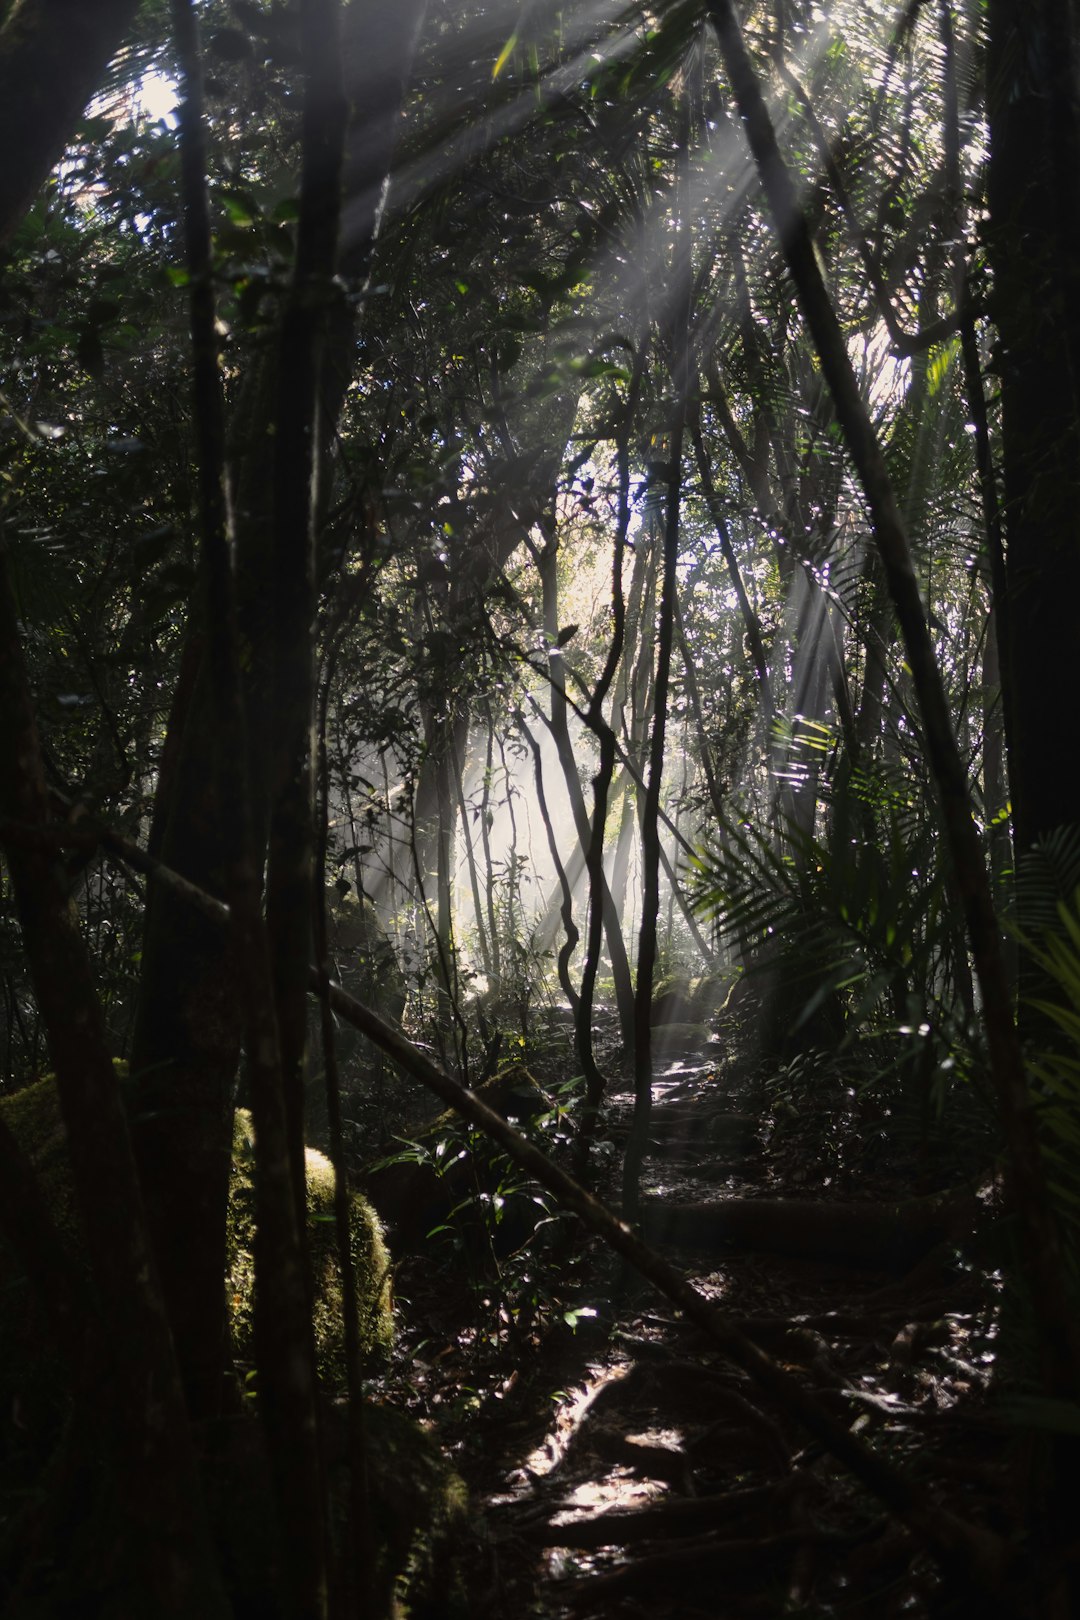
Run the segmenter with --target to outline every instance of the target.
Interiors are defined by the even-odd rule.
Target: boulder
[[[82,1245],[68,1161],[66,1138],[54,1077],[47,1077],[0,1102],[3,1117],[35,1167],[61,1234],[78,1255]],[[311,1148],[306,1150],[309,1221],[308,1236],[315,1286],[314,1324],[320,1369],[329,1382],[339,1382],[343,1371],[344,1329],[333,1204],[334,1178],[330,1160]],[[228,1273],[226,1283],[234,1350],[240,1362],[250,1361],[253,1317],[254,1155],[250,1115],[239,1109],[236,1114],[227,1232]],[[393,1336],[389,1259],[380,1222],[365,1197],[353,1193],[351,1203],[352,1254],[358,1282],[361,1345],[368,1356],[388,1350]],[[5,1301],[0,1316],[0,1391],[14,1399],[24,1380],[34,1381],[34,1370],[40,1361],[40,1325],[29,1286],[0,1240],[0,1287]]]

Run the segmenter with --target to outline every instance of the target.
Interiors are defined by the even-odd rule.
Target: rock
[[[3,1116],[35,1167],[61,1233],[79,1254],[82,1245],[68,1163],[66,1139],[54,1078],[48,1077],[0,1102]],[[333,1209],[333,1170],[328,1158],[310,1148],[306,1151],[309,1218],[308,1235],[315,1285],[315,1330],[320,1369],[329,1381],[340,1381],[344,1349],[344,1328]],[[240,1362],[251,1360],[254,1275],[253,1144],[250,1117],[241,1109],[236,1114],[227,1237],[228,1271],[226,1281],[234,1348]],[[389,1349],[393,1334],[389,1260],[379,1219],[363,1196],[353,1193],[351,1221],[352,1251],[358,1282],[361,1344],[368,1356]],[[28,1284],[15,1270],[12,1258],[0,1242],[0,1285],[5,1291],[4,1309],[0,1316],[0,1388],[9,1399],[41,1373],[40,1335],[42,1331]]]
[[[314,1283],[314,1327],[318,1368],[329,1381],[342,1382],[344,1377],[344,1324],[334,1208],[334,1172],[330,1159],[310,1146],[305,1149],[308,1214],[308,1245]],[[233,1166],[230,1187],[227,1283],[234,1351],[239,1361],[253,1361],[254,1229],[254,1136],[249,1112],[235,1111]],[[350,1248],[357,1285],[361,1351],[367,1357],[390,1350],[393,1340],[391,1265],[380,1221],[368,1200],[360,1193],[352,1193],[350,1204]]]

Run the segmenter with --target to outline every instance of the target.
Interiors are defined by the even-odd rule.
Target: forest
[[[1067,1492],[1080,1464],[1080,673],[1080,13],[1068,0],[0,0],[0,1612],[24,1620],[751,1619],[1070,1620],[1080,1609],[1080,1543]]]

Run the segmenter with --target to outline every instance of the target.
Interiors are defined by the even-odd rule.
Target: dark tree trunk
[[[993,0],[989,8],[990,248],[994,271],[993,314],[998,328],[1002,411],[1007,612],[1002,618],[1002,685],[1009,718],[1009,771],[1017,852],[1021,856],[1041,837],[1080,820],[1080,753],[1073,744],[1072,723],[1080,706],[1080,668],[1076,656],[1076,610],[1080,597],[1080,144],[1077,102],[1077,21],[1070,0]]]
[[[153,1261],[128,1127],[90,966],[56,856],[11,846],[6,853],[37,1002],[47,1034],[67,1136],[76,1199],[101,1316],[109,1324],[110,1355],[98,1394],[107,1414],[105,1432],[113,1460],[119,1502],[131,1533],[131,1613],[192,1617],[227,1613],[209,1543],[198,1476],[169,1327]],[[34,829],[48,825],[48,797],[29,688],[21,653],[19,624],[3,555],[0,551],[0,813]]]
[[[155,1246],[190,1407],[204,1416],[220,1408],[225,1334],[224,1291],[225,1208],[232,1108],[243,1021],[240,964],[226,939],[175,895],[156,888],[149,900],[132,1058],[140,1098],[137,1145]],[[258,847],[265,847],[271,788],[274,607],[270,549],[276,386],[272,364],[256,368],[239,398],[231,451],[236,468],[237,586],[241,634],[250,654],[246,675],[253,832]],[[415,41],[423,0],[397,5],[351,6],[346,21],[346,71],[354,88],[353,144],[345,189],[358,200],[346,219],[345,260],[366,271],[376,215],[371,174],[388,170],[398,120],[381,106],[393,85],[396,113]],[[160,782],[154,821],[162,828],[161,854],[168,864],[212,894],[224,895],[223,835],[236,806],[220,801],[216,694],[205,657],[186,711],[174,771]],[[328,440],[350,380],[356,324],[351,315],[332,345],[338,363],[323,388],[320,439]],[[201,646],[205,623],[196,609],[188,634]]]
[[[22,5],[10,6],[0,36],[0,151],[6,155],[0,170],[0,243],[4,242],[18,224],[58,159],[80,116],[98,88],[109,61],[121,44],[138,8],[136,0],[99,0],[91,6],[76,0],[26,0]]]

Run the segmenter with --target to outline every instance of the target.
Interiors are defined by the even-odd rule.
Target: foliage
[[[973,970],[894,613],[833,402],[758,188],[705,2],[429,6],[400,100],[375,68],[380,20],[400,7],[346,5],[351,126],[344,233],[327,307],[312,514],[316,595],[300,653],[319,681],[309,727],[326,758],[322,795],[332,970],[346,988],[470,1080],[511,1052],[548,1079],[566,1069],[565,1038],[582,982],[621,989],[617,945],[652,960],[638,929],[649,740],[668,726],[659,790],[665,879],[658,958],[686,975],[749,985],[775,1135],[823,1154],[837,1174],[890,1162],[928,1177],[993,1157]],[[150,0],[0,265],[0,517],[57,826],[100,820],[223,897],[233,805],[220,802],[218,716],[207,676],[198,411],[192,403],[177,122],[145,113],[146,73],[177,72],[165,0]],[[989,311],[1005,312],[987,254],[985,8],[785,4],[738,8],[908,533],[955,727],[1002,891],[1012,880],[1002,684],[1018,667],[1002,612],[994,469],[1005,445]],[[279,778],[275,526],[280,347],[304,219],[301,12],[276,0],[206,0],[195,7],[203,34],[210,269],[194,290],[213,292],[239,619],[234,648],[246,690],[260,872]],[[445,1117],[423,1132],[401,1124],[414,1099],[353,1031],[339,1031],[339,1085],[350,1160],[367,1161],[388,1120],[409,1140],[378,1173],[417,1172],[420,1193],[398,1218],[413,1246],[436,1230],[468,1267],[488,1341],[561,1308],[547,1203],[474,1135]],[[146,1065],[151,1088],[182,1072],[184,1118],[225,1121],[243,1042],[239,978],[217,922],[174,949],[191,982],[149,965],[164,889],[75,852],[59,867],[92,957],[112,1051],[175,1014],[190,1053]],[[1054,1197],[1075,1254],[1075,1041],[1080,1032],[1080,923],[1058,903],[1080,880],[1075,834],[1062,828],[1023,857],[1017,909],[1026,955],[1062,993],[1036,1007],[1061,1038],[1031,1058]],[[58,1152],[52,1126],[29,1122],[45,1042],[5,870],[0,879],[4,1103],[42,1167]],[[239,1358],[251,1355],[252,1160],[249,1127],[236,1119],[228,1280]],[[307,1152],[320,1357],[331,1380],[342,1372],[327,1160]],[[601,741],[615,759],[602,838],[610,894],[602,955],[585,962],[587,825]],[[387,1264],[377,1219],[355,1199],[352,1231],[369,1349],[390,1343]],[[670,523],[678,547],[674,650],[667,714],[656,713],[661,541]],[[534,1139],[562,1154],[576,1125],[576,1104],[546,1100],[526,1123]],[[336,1115],[314,1061],[306,1078],[306,1138],[327,1142]],[[581,1017],[573,1068],[585,1066],[594,1021]],[[396,145],[368,174],[384,116]],[[373,192],[382,198],[377,238],[360,222]],[[686,252],[687,310],[672,302]],[[291,938],[307,937],[306,899]]]
[[[977,1143],[986,1131],[971,1085],[980,1072],[963,929],[950,893],[932,811],[904,774],[882,762],[852,768],[839,739],[827,727],[803,728],[793,759],[828,759],[816,785],[825,807],[825,829],[815,837],[782,810],[768,832],[746,818],[725,820],[694,862],[696,905],[723,937],[737,938],[746,956],[751,990],[757,979],[765,1018],[777,1024],[777,1051],[789,1060],[772,1085],[788,1107],[808,1088],[829,1132],[851,1133],[851,1100],[857,1095],[856,1130],[867,1131],[866,1148],[887,1129],[894,1150],[910,1150],[916,1137],[956,1147],[956,1124]]]
[[[398,1249],[449,1255],[470,1279],[482,1312],[477,1332],[489,1331],[496,1342],[505,1328],[511,1338],[535,1326],[559,1305],[560,1281],[550,1261],[554,1234],[561,1229],[549,1197],[526,1178],[518,1167],[481,1135],[447,1111],[416,1138],[407,1141],[369,1167],[364,1179],[372,1200],[385,1216]],[[549,1096],[522,1068],[513,1064],[479,1088],[479,1094],[506,1115],[528,1139],[556,1158],[569,1153],[582,1094],[579,1082],[561,1082]]]

